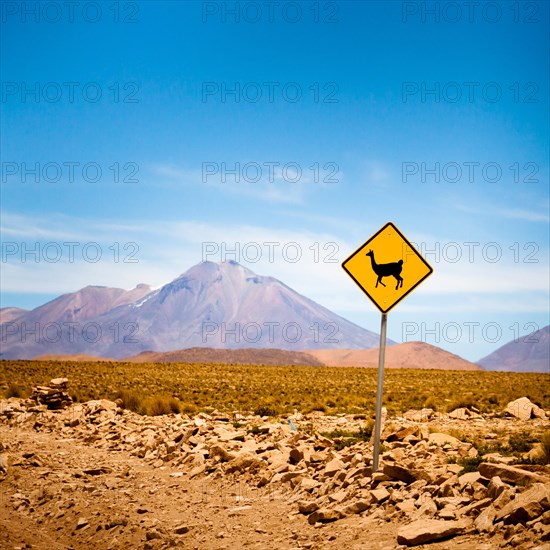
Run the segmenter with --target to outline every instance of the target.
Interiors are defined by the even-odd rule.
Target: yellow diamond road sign
[[[382,313],[386,313],[413,290],[432,273],[433,269],[393,223],[389,222],[384,226],[342,263],[344,269]]]

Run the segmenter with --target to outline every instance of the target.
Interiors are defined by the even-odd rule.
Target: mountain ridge
[[[508,342],[477,362],[484,370],[492,371],[537,372],[550,373],[550,325],[549,325],[530,334]]]
[[[273,277],[259,275],[233,261],[219,263],[202,262],[193,266],[170,282],[155,290],[143,284],[129,291],[108,287],[88,286],[76,292],[65,294],[17,317],[15,322],[2,324],[3,349],[1,357],[26,359],[42,355],[78,354],[105,357],[122,358],[152,349],[161,352],[176,351],[184,348],[205,347],[225,349],[258,348],[274,348],[292,351],[331,347],[366,348],[378,345],[378,335],[347,320],[299,293]],[[34,334],[28,327],[38,327],[38,334]]]

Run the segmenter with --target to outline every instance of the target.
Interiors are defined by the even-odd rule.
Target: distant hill
[[[4,323],[12,321],[16,319],[29,311],[24,309],[15,307],[5,307],[0,309],[0,325]]]
[[[385,368],[408,368],[454,370],[480,370],[480,367],[456,355],[435,346],[422,342],[409,342],[385,348]],[[378,348],[373,349],[353,350],[338,349],[332,350],[308,350],[309,354],[328,366],[339,366],[378,367]]]
[[[230,350],[207,348],[191,348],[168,352],[146,351],[132,357],[110,360],[117,361],[162,363],[172,362],[195,363],[243,364],[272,365],[298,365],[375,368],[378,366],[378,348],[353,350],[347,349],[336,349],[310,350],[306,352],[273,349],[265,349],[249,348]],[[439,369],[444,370],[481,370],[480,367],[440,348],[421,342],[410,342],[391,346],[386,349],[385,367],[390,368]],[[35,358],[39,360],[48,360],[103,361],[109,359],[80,355],[66,356],[45,355]]]
[[[117,288],[90,286],[73,293],[63,295],[33,310],[21,313],[14,321],[0,324],[2,344],[1,359],[23,359],[46,355],[66,355],[70,354],[120,358],[132,356],[148,350],[164,352],[198,347],[226,349],[258,348],[281,349],[292,351],[320,348],[368,348],[378,345],[378,335],[343,318],[295,291],[273,277],[258,275],[233,261],[219,263],[203,262],[194,266],[171,282],[156,290],[142,284],[129,291]]]
[[[44,354],[46,355],[37,356],[33,358],[33,360],[40,361],[61,361],[84,362],[103,362],[116,361],[116,359],[93,356],[89,355],[79,354],[69,354],[65,355],[51,354]]]
[[[511,341],[477,362],[481,366],[486,370],[497,371],[536,372],[550,373],[550,325],[549,325],[529,335],[520,337],[517,341]]]
[[[250,348],[230,350],[226,350],[207,348],[191,348],[169,352],[157,352],[147,351],[126,359],[122,359],[119,361],[142,362],[161,362],[210,363],[260,365],[299,365],[322,366],[324,364],[307,353],[276,349],[256,349]]]

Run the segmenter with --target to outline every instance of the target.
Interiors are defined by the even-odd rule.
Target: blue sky
[[[205,243],[214,251],[207,260],[235,259],[259,273],[278,277],[291,287],[366,328],[379,331],[379,314],[340,268],[340,262],[389,220],[421,248],[434,268],[434,275],[390,313],[388,335],[396,341],[423,339],[474,361],[520,334],[549,324],[549,114],[548,109],[549,3],[482,2],[470,18],[463,2],[280,2],[269,13],[263,2],[101,2],[102,13],[75,11],[71,18],[64,3],[39,3],[38,16],[23,12],[36,2],[14,3],[16,13],[2,11],[1,56],[2,249],[1,306],[35,307],[56,296],[93,283],[130,288],[141,282],[161,286],[204,258]],[[227,170],[247,166],[238,183],[231,172],[222,177],[223,162]],[[254,248],[245,244],[257,242],[262,254],[257,262],[246,262]],[[21,252],[39,243],[40,261]],[[241,249],[236,255],[222,255],[222,242]],[[58,261],[44,260],[44,250],[55,257],[56,243],[63,249]],[[103,253],[97,262],[85,261],[96,248]],[[425,6],[438,9],[439,21],[424,12]],[[271,258],[266,242],[280,243]],[[238,4],[240,21],[226,11]],[[295,262],[289,253],[298,248],[303,256]],[[21,174],[38,164],[39,175]],[[72,262],[65,243],[75,242]],[[239,86],[239,94],[221,94]]]

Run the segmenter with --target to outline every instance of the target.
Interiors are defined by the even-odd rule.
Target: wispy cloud
[[[391,171],[387,164],[377,159],[372,159],[358,158],[354,157],[352,162],[357,163],[356,181],[365,186],[382,190],[390,188],[392,181],[392,176]]]
[[[403,303],[398,310],[402,313],[416,312],[427,313],[435,313],[453,316],[462,313],[471,313],[484,315],[502,312],[511,313],[547,313],[550,305],[550,298],[547,293],[541,291],[505,292],[489,294],[475,294],[459,293],[452,295],[446,295],[443,301],[440,296],[423,293],[420,288],[412,299]]]
[[[167,283],[201,260],[217,261],[235,259],[259,274],[274,276],[299,292],[338,312],[365,311],[370,305],[353,282],[345,275],[340,264],[359,243],[349,243],[337,232],[271,228],[248,224],[207,223],[194,220],[175,221],[159,220],[143,224],[138,220],[118,223],[64,216],[30,217],[3,213],[1,230],[9,226],[13,242],[41,243],[75,241],[80,245],[74,249],[75,257],[70,262],[65,247],[60,261],[23,261],[19,252],[2,259],[1,292],[42,293],[60,293],[72,291],[90,284],[132,288],[142,282],[157,286]],[[402,311],[440,311],[448,309],[459,311],[481,311],[488,306],[496,311],[539,310],[548,302],[548,281],[550,276],[546,251],[542,251],[536,264],[514,263],[512,255],[496,263],[486,262],[478,255],[475,262],[468,262],[467,254],[458,264],[443,261],[433,262],[434,274],[400,305]],[[88,261],[83,252],[86,243],[96,242],[102,254],[98,261]]]
[[[384,184],[390,181],[390,175],[389,171],[384,164],[378,161],[367,161],[368,173],[368,177],[370,181],[379,184]]]
[[[2,235],[2,240],[5,242],[8,238],[25,239],[25,238],[38,240],[51,239],[63,239],[67,240],[84,238],[86,234],[74,229],[69,216],[59,215],[48,220],[37,217],[31,217],[10,213],[4,211],[0,213],[0,224]]]
[[[201,171],[198,169],[186,169],[175,165],[163,163],[153,164],[150,167],[150,171],[153,175],[158,176],[170,182],[189,184],[195,184],[201,181]]]
[[[241,173],[237,175],[228,173],[223,175],[221,166],[209,166],[217,163],[209,163],[208,169],[189,169],[171,164],[160,163],[151,165],[150,170],[153,177],[150,184],[163,186],[170,185],[198,185],[221,192],[275,203],[298,204],[303,203],[307,194],[331,185],[333,180],[339,182],[342,177],[342,173],[332,174],[332,179],[320,172],[316,173],[297,164],[285,168],[278,166],[260,166],[260,173],[253,166],[250,170],[246,170],[241,166]]]
[[[519,220],[529,222],[541,222],[550,223],[550,216],[547,208],[545,212],[539,212],[531,210],[508,208],[486,206],[482,209],[479,209],[468,206],[457,204],[455,207],[464,212],[472,214],[487,215],[509,219]]]

